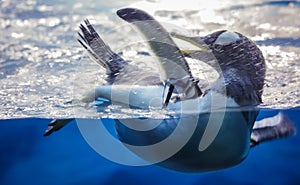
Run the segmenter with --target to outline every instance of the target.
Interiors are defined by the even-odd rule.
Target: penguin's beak
[[[190,37],[173,32],[169,34],[174,38],[181,40],[182,40],[191,44],[197,48],[193,49],[184,49],[180,51],[185,55],[187,55],[199,52],[206,53],[210,52],[210,48],[204,43],[200,37],[197,37],[197,41],[195,38],[191,37]]]
[[[208,45],[204,42],[203,38],[199,37],[190,37],[176,33],[175,34],[174,32],[169,34],[174,38],[187,42],[193,46],[195,47],[192,49],[180,49],[181,53],[186,57],[193,59],[199,60],[207,64],[217,71],[220,75],[222,71],[220,67],[220,64],[216,59],[214,55]]]

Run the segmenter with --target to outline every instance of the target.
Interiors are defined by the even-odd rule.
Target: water
[[[262,107],[278,109],[298,107],[300,103],[299,66],[299,31],[300,21],[294,17],[299,11],[299,4],[270,3],[257,1],[249,5],[243,1],[211,4],[196,2],[183,6],[171,2],[172,6],[167,6],[168,2],[164,1],[150,2],[105,3],[101,1],[85,3],[78,1],[73,1],[45,3],[33,1],[24,2],[14,1],[1,1],[1,9],[5,10],[1,12],[1,51],[0,72],[1,83],[0,100],[0,119],[29,117],[58,118],[75,117],[73,109],[58,109],[66,102],[83,95],[95,86],[103,84],[104,72],[96,63],[92,63],[76,40],[76,33],[79,25],[85,18],[89,18],[105,41],[116,51],[122,53],[124,58],[135,61],[143,60],[144,56],[137,53],[147,53],[147,46],[135,42],[142,40],[141,35],[133,31],[131,27],[115,16],[115,10],[130,3],[154,14],[158,20],[172,24],[174,29],[190,35],[205,35],[219,29],[226,29],[238,31],[256,41],[265,56],[268,67]],[[199,75],[198,65],[192,65],[192,69],[195,76]],[[79,117],[92,117],[91,111],[87,111]],[[86,110],[79,108],[79,112]]]
[[[296,18],[300,11],[299,2],[291,3],[284,1],[238,1],[218,2],[192,1],[188,3],[176,3],[168,1],[129,1],[123,2],[89,1],[63,1],[57,0],[49,2],[29,1],[10,1],[2,0],[0,4],[0,24],[1,28],[0,49],[0,117],[1,121],[0,184],[61,184],[79,184],[86,183],[95,184],[134,183],[132,182],[155,184],[177,183],[184,184],[250,184],[299,184],[300,151],[298,145],[300,139],[298,134],[293,137],[264,144],[253,149],[248,157],[241,165],[225,170],[201,174],[183,174],[166,170],[155,166],[143,167],[130,167],[118,165],[101,157],[88,146],[80,134],[76,125],[72,123],[50,137],[45,138],[42,135],[51,118],[67,118],[74,117],[74,110],[81,115],[75,115],[85,119],[95,116],[95,110],[79,106],[74,108],[64,103],[78,97],[87,92],[90,88],[103,82],[104,72],[97,65],[90,61],[76,40],[77,27],[85,18],[89,18],[106,41],[115,50],[123,54],[124,58],[134,60],[144,57],[148,50],[144,44],[135,44],[141,37],[131,32],[132,29],[115,16],[115,10],[129,5],[141,8],[153,14],[160,21],[173,24],[180,28],[185,28],[185,33],[204,35],[218,29],[228,29],[237,31],[246,35],[257,43],[264,54],[268,68],[266,83],[264,91],[261,118],[268,117],[282,109],[295,123],[299,123],[300,98],[300,73],[299,58],[300,20]],[[131,114],[125,109],[120,116]],[[111,120],[107,119],[102,122],[109,124]],[[106,117],[112,116],[107,112]]]
[[[268,143],[262,144],[251,150],[249,156],[241,164],[229,169],[213,172],[197,174],[188,174],[180,173],[164,169],[156,166],[136,167],[130,167],[116,164],[102,157],[87,145],[80,133],[75,123],[70,124],[61,131],[55,133],[49,137],[42,136],[46,125],[49,123],[49,119],[26,118],[28,119],[14,119],[1,121],[1,132],[0,137],[1,141],[0,150],[0,180],[1,184],[83,184],[87,183],[92,184],[130,184],[134,183],[143,184],[221,184],[265,184],[282,185],[280,184],[294,185],[299,184],[299,179],[300,151],[298,145],[300,141],[299,135],[287,139],[274,141]],[[299,110],[290,110],[285,112],[292,120],[297,121],[300,119],[299,114]],[[261,117],[274,115],[275,111],[269,111],[259,116]],[[111,123],[107,119],[106,123]]]

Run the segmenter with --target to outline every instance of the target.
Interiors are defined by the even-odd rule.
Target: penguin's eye
[[[214,48],[216,51],[220,51],[222,47],[222,45],[216,44],[214,44]]]

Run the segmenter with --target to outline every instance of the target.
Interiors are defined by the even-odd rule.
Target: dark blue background
[[[0,136],[1,140],[0,151],[0,185],[27,184],[79,184],[156,184],[223,184],[250,184],[257,185],[262,184],[283,185],[295,185],[300,184],[300,139],[299,135],[284,139],[261,144],[250,151],[248,158],[239,165],[228,169],[212,172],[193,174],[180,173],[161,168],[156,166],[134,167],[119,165],[105,159],[91,149],[81,135],[75,122],[48,137],[43,137],[43,133],[50,120],[44,119],[31,119],[0,120]],[[284,111],[296,124],[300,122],[300,108]],[[259,115],[260,118],[275,115],[277,111],[265,111]]]

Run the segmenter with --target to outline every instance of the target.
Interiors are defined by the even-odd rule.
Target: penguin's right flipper
[[[48,136],[54,132],[59,130],[63,127],[69,123],[73,120],[75,119],[55,119],[53,120],[52,120],[48,126],[47,130],[45,131],[44,136]]]
[[[187,99],[199,97],[203,94],[198,86],[196,81],[192,74],[189,66],[183,55],[173,40],[170,36],[169,32],[166,31],[163,26],[150,15],[142,10],[131,8],[125,8],[117,11],[117,15],[121,18],[127,22],[132,24],[142,33],[155,56],[157,57],[158,63],[160,66],[161,79],[164,83],[168,83],[174,86],[177,92],[183,95],[182,97]],[[165,102],[165,106],[168,104],[169,98]],[[169,91],[169,95],[173,92]]]
[[[251,141],[250,146],[253,147],[263,142],[281,138],[284,138],[295,134],[296,132],[296,127],[294,123],[285,115],[281,112],[280,111],[277,115],[270,118],[266,118],[260,121],[255,122],[254,127],[251,134]]]

